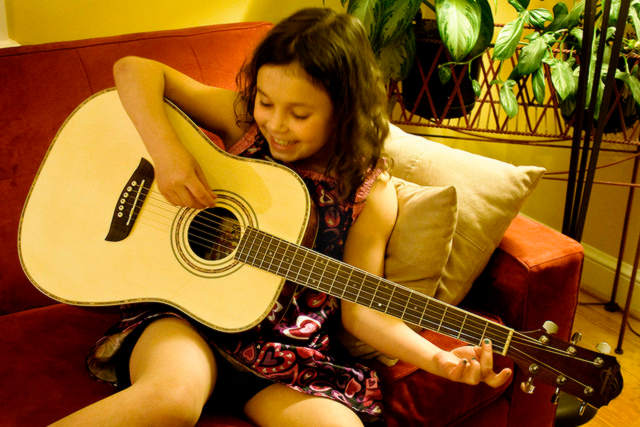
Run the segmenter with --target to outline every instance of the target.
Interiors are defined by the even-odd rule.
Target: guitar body
[[[198,225],[213,218],[225,218],[245,226],[253,226],[293,243],[301,243],[310,218],[311,202],[303,181],[291,170],[276,164],[232,156],[219,149],[176,107],[166,102],[166,112],[183,143],[199,162],[218,199],[214,212],[175,207],[165,200],[153,182],[151,158],[123,108],[115,91],[109,90],[93,96],[75,110],[60,129],[39,170],[24,207],[19,230],[19,252],[24,271],[36,287],[54,299],[74,305],[115,305],[134,302],[164,302],[175,307],[208,326],[222,331],[233,332],[250,329],[267,315],[282,287],[284,279],[268,272],[237,262],[228,252],[216,256],[211,254],[212,244],[202,245],[203,241],[226,241],[222,230],[220,236],[200,235]]]

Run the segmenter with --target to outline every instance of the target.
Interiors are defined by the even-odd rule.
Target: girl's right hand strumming
[[[181,150],[177,149],[172,155],[167,157],[168,161],[156,163],[156,177],[159,190],[165,197],[170,202],[175,205],[201,209],[214,206],[216,197],[211,189],[203,172],[200,166],[190,153],[183,149]]]

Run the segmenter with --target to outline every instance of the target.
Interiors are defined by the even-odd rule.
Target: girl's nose
[[[271,131],[276,132],[282,132],[287,130],[287,120],[285,112],[276,110],[272,115],[268,123]]]

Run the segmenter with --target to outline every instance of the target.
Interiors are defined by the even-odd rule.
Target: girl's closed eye
[[[292,113],[291,113],[294,118],[298,120],[304,120],[310,117],[311,115],[311,113],[307,112],[300,112],[292,111]]]

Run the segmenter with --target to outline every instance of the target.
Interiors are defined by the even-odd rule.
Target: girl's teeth
[[[274,139],[277,144],[286,146],[291,144],[294,142],[282,140],[275,138]]]

